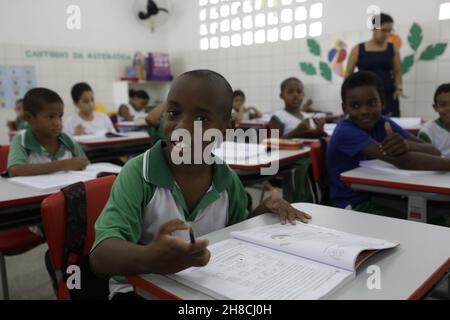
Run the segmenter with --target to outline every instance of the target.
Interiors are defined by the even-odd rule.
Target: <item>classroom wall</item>
[[[279,98],[279,86],[282,80],[290,76],[300,77],[305,83],[307,96],[313,98],[315,105],[321,109],[340,113],[340,86],[343,80],[334,75],[332,84],[324,80],[320,76],[310,77],[303,74],[297,65],[301,61],[319,62],[309,52],[305,39],[278,42],[274,43],[204,51],[199,50],[199,9],[198,0],[181,1],[174,9],[169,26],[169,39],[168,46],[174,66],[175,73],[180,73],[188,69],[209,68],[224,74],[231,83],[234,88],[241,88],[246,92],[249,105],[255,105],[266,111],[273,111],[282,107],[282,102]],[[342,39],[349,45],[348,53],[355,44],[370,39],[371,33],[366,26],[367,17],[366,9],[369,5],[376,4],[384,11],[391,14],[396,21],[395,30],[403,38],[402,55],[412,54],[407,42],[407,37],[412,22],[418,22],[423,27],[424,37],[422,49],[427,45],[438,40],[450,43],[450,23],[446,21],[437,21],[440,0],[423,1],[391,0],[323,0],[323,35],[315,39],[322,45],[322,50],[326,53],[331,49],[336,39]],[[435,116],[431,105],[432,96],[437,85],[445,81],[450,81],[450,45],[444,56],[433,62],[419,63],[404,78],[404,90],[409,99],[402,99],[401,105],[404,116],[421,116],[427,119]],[[307,0],[308,5],[319,1]]]
[[[131,64],[133,53],[139,50],[143,52],[167,52],[167,24],[158,24],[156,30],[152,33],[148,24],[141,23],[134,15],[134,1],[124,0],[13,0],[0,0],[0,65],[35,65],[37,85],[51,88],[62,96],[66,106],[65,115],[75,112],[70,96],[70,89],[73,84],[80,81],[88,81],[95,91],[97,102],[104,103],[109,111],[115,110],[112,91],[113,83],[123,75],[125,67]],[[77,4],[81,10],[81,30],[67,30],[66,23],[68,16],[66,12],[67,6]],[[7,135],[6,120],[16,118],[12,109],[0,110],[0,145],[8,142]],[[44,52],[63,53],[63,57],[50,57]],[[82,53],[83,59],[73,57],[74,53]],[[36,51],[40,57],[33,56]]]

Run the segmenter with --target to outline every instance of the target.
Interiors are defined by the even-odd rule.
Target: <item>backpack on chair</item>
[[[79,182],[61,190],[64,197],[59,194],[52,195],[60,198],[52,201],[43,201],[43,220],[49,246],[49,250],[46,252],[45,259],[46,266],[53,283],[58,299],[69,300],[107,300],[109,293],[109,280],[95,275],[90,268],[89,255],[92,239],[88,239],[88,228],[89,224],[87,212],[86,188],[84,183]],[[58,212],[58,207],[54,202],[65,203],[66,221],[65,225],[66,231],[57,229],[64,219],[55,217],[57,212],[60,215],[64,215],[63,208]],[[65,234],[64,244],[61,249],[62,236]]]

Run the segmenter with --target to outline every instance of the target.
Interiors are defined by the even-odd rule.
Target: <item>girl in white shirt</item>
[[[71,94],[74,104],[78,108],[79,112],[71,115],[67,118],[64,124],[64,131],[68,134],[74,136],[92,134],[97,134],[111,132],[115,133],[116,131],[109,117],[102,113],[95,111],[95,104],[94,93],[91,87],[86,83],[77,83],[72,87]]]
[[[145,114],[145,109],[149,102],[150,98],[148,94],[143,90],[135,90],[131,89],[129,92],[130,101],[130,105],[124,104],[119,107],[119,121],[134,121],[135,116],[142,114]]]

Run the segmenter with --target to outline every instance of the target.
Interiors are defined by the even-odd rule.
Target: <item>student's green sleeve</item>
[[[248,196],[240,180],[235,172],[231,171],[232,176],[233,180],[231,185],[228,190],[229,202],[228,222],[228,226],[241,222],[247,219],[248,215]]]
[[[277,123],[283,126],[286,124],[278,117],[279,116],[273,115],[272,118],[272,120],[276,121]]]
[[[74,153],[76,157],[84,157],[88,158],[87,157],[84,151],[80,145],[76,142],[74,140]]]
[[[117,238],[137,244],[141,236],[144,209],[151,195],[150,186],[143,180],[142,173],[142,155],[128,162],[124,167],[114,183],[109,199],[104,209],[95,224],[95,241],[91,250],[93,250],[103,241],[109,238]]]
[[[14,166],[20,165],[24,165],[28,164],[28,155],[26,149],[22,146],[21,141],[21,135],[17,135],[13,140],[11,143],[8,156],[8,162],[7,167],[8,169]]]
[[[430,138],[427,134],[423,132],[419,132],[419,136],[418,134],[419,139],[420,139],[425,142],[428,143],[430,143],[431,145],[432,142]]]

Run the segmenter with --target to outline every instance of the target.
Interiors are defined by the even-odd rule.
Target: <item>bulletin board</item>
[[[14,108],[15,104],[17,100],[23,98],[27,91],[28,91],[34,87],[36,87],[36,74],[34,66],[18,66],[0,65],[0,109]]]

